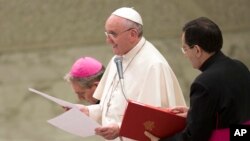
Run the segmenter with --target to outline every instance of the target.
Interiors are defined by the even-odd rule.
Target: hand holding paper
[[[51,101],[52,101],[63,107],[65,107],[69,108],[68,111],[52,119],[48,120],[48,123],[60,129],[70,133],[76,135],[83,137],[85,137],[95,135],[95,129],[100,126],[98,123],[86,115],[88,115],[87,110],[88,112],[87,107],[86,107],[82,105],[76,104],[71,103],[54,97],[36,90],[32,88],[29,88],[29,91],[33,92],[50,100]]]

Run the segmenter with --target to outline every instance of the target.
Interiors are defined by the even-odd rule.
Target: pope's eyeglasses
[[[124,33],[133,29],[135,28],[130,28],[128,29],[127,29],[118,33],[112,32],[104,32],[107,38],[108,37],[117,38],[117,37],[123,33]]]

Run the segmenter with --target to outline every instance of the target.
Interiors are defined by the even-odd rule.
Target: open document
[[[85,137],[95,135],[95,133],[94,129],[101,126],[97,123],[97,122],[90,118],[79,110],[80,109],[73,108],[68,111],[52,119],[48,120],[48,123],[52,124],[54,126],[72,134],[79,135],[77,136]]]
[[[28,90],[35,93],[48,99],[49,100],[50,100],[58,104],[63,107],[72,108],[77,108],[77,106],[76,105],[66,101],[56,98],[47,94],[41,92],[32,88],[28,88]]]
[[[85,137],[95,135],[95,133],[94,129],[101,126],[101,125],[94,120],[89,117],[79,110],[79,109],[75,104],[59,99],[49,95],[36,90],[32,88],[29,88],[29,91],[33,92],[48,99],[56,103],[61,106],[71,108],[71,109],[52,119],[48,120],[48,123],[60,129],[70,133],[76,135],[83,137]]]

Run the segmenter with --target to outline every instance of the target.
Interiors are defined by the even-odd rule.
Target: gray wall
[[[0,16],[1,20],[0,49],[3,50],[33,48],[57,47],[82,46],[89,44],[103,44],[104,42],[103,26],[106,18],[116,8],[123,6],[133,7],[140,12],[143,18],[145,30],[145,36],[151,39],[154,38],[166,38],[166,36],[179,36],[180,27],[187,21],[198,16],[207,16],[212,19],[220,25],[224,31],[228,32],[233,31],[244,31],[249,30],[249,26],[250,16],[248,15],[250,2],[247,0],[238,0],[236,3],[235,0],[220,0],[222,1],[210,0],[205,2],[202,0],[191,0],[187,1],[177,0],[160,0],[154,1],[150,0],[134,1],[94,0],[12,0],[1,0],[0,5],[1,11]]]
[[[149,0],[138,1],[112,0],[0,0],[0,96],[0,141],[51,141],[102,140],[98,137],[82,138],[72,135],[53,127],[46,123],[47,120],[64,112],[60,107],[38,96],[28,92],[27,88],[32,87],[58,97],[74,103],[78,103],[77,99],[69,86],[62,78],[70,68],[75,59],[81,56],[93,56],[100,60],[106,65],[113,54],[110,47],[105,43],[104,28],[105,20],[113,10],[123,6],[133,7],[141,13],[144,23],[144,36],[155,45],[166,58],[178,77],[186,99],[188,104],[188,96],[190,83],[199,72],[193,69],[186,58],[182,54],[180,50],[181,45],[180,40],[181,28],[185,22],[200,16],[207,16],[216,22],[221,28],[224,34],[224,44],[223,51],[231,57],[239,59],[250,67],[250,43],[249,39],[250,31],[250,21],[249,10],[250,2],[247,0],[206,0],[191,0],[187,1],[179,0],[159,0],[155,1]]]

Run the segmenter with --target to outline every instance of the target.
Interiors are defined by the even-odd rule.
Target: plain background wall
[[[98,43],[103,44],[104,40],[104,24],[106,19],[112,11],[122,6],[133,7],[140,12],[143,18],[144,26],[145,36],[151,39],[154,38],[159,38],[163,39],[167,36],[178,36],[183,23],[191,19],[201,16],[206,16],[212,19],[222,27],[222,30],[227,32],[234,31],[242,31],[249,30],[249,24],[250,18],[248,14],[249,12],[249,2],[246,0],[239,0],[236,2],[233,0],[221,0],[223,1],[210,0],[205,2],[202,0],[191,0],[187,1],[177,0],[159,0],[155,1],[149,0],[137,1],[115,0],[75,0],[71,1],[67,0],[34,0],[36,1],[28,0],[1,0],[0,2],[1,14],[0,12],[1,23],[0,46],[1,50],[8,50],[13,49],[55,47],[83,46],[87,43],[95,44]]]

